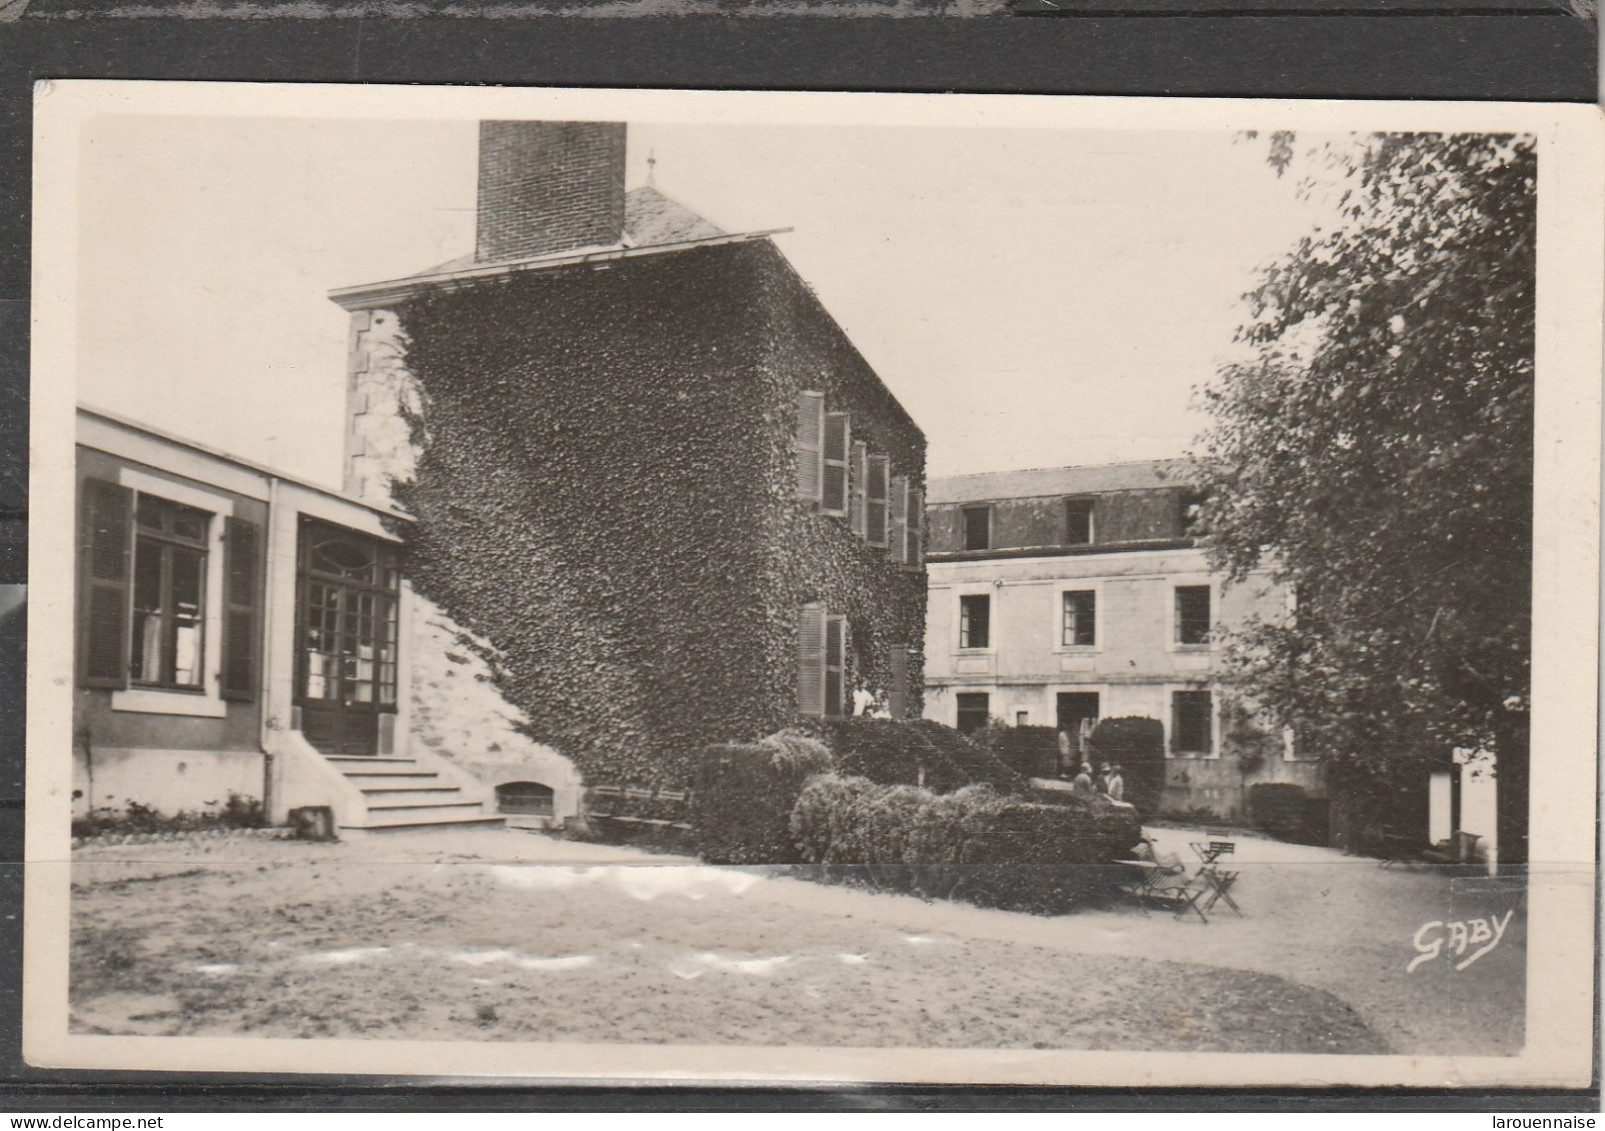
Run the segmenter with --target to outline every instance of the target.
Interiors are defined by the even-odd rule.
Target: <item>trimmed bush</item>
[[[1054,777],[1058,774],[1060,755],[1058,732],[1055,728],[1046,726],[1011,726],[995,723],[980,730],[970,737],[970,741],[993,756],[1016,773],[1025,777]]]
[[[964,899],[981,905],[1048,913],[1070,910],[1104,894],[1114,878],[1108,862],[1126,855],[1141,835],[1133,810],[1099,799],[1069,798],[1049,805],[976,784],[944,795],[919,787],[880,785],[866,778],[825,775],[812,779],[798,796],[791,824],[805,861],[822,865],[828,878],[854,880],[887,890],[909,890],[932,897]]]
[[[692,817],[698,853],[708,862],[726,864],[795,864],[802,860],[790,831],[791,810],[807,777],[831,769],[831,753],[822,743],[799,734],[782,732],[756,743],[716,745],[702,752],[694,787]]]
[[[1124,799],[1145,813],[1157,813],[1165,780],[1165,741],[1163,723],[1140,715],[1105,719],[1099,722],[1088,737],[1090,759],[1096,765],[1103,762],[1121,765],[1124,784]]]
[[[1308,799],[1306,790],[1302,786],[1291,783],[1258,783],[1250,786],[1248,799],[1249,815],[1252,822],[1279,840],[1301,843],[1310,840],[1306,826],[1305,816]]]
[[[929,719],[901,720],[861,717],[840,719],[812,720],[808,726],[833,750],[838,771],[844,775],[864,777],[878,784],[922,786],[938,792],[948,792],[973,783],[986,783],[1009,793],[1025,787],[1023,777],[957,730]]]

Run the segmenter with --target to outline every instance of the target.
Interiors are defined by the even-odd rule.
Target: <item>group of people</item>
[[[1091,764],[1083,762],[1073,781],[1076,794],[1086,797],[1102,795],[1114,801],[1124,802],[1124,784],[1120,766],[1104,762],[1095,775]]]

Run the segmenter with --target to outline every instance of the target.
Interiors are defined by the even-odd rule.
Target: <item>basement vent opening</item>
[[[525,781],[505,783],[495,787],[499,812],[504,814],[550,816],[554,811],[554,794],[550,787],[538,783]]]

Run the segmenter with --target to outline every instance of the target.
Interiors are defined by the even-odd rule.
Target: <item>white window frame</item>
[[[1222,591],[1220,584],[1207,576],[1197,579],[1173,579],[1168,589],[1166,615],[1166,650],[1173,653],[1208,654],[1217,650],[1220,635],[1219,628]],[[1177,612],[1178,596],[1177,591],[1183,588],[1207,588],[1210,592],[1210,640],[1202,644],[1185,644],[1180,642]]]
[[[1164,754],[1167,761],[1218,761],[1221,756],[1222,734],[1222,696],[1220,690],[1212,684],[1186,683],[1166,683],[1165,688],[1164,710],[1165,746]],[[1212,750],[1208,752],[1173,751],[1173,733],[1175,722],[1174,695],[1178,692],[1208,692],[1211,697],[1211,742]]]
[[[953,587],[951,591],[953,595],[953,621],[951,641],[951,650],[955,656],[975,656],[996,654],[998,638],[998,613],[1002,588],[991,583],[975,583]],[[984,647],[966,647],[961,645],[963,624],[963,597],[986,596],[990,599],[988,621],[988,644]]]
[[[1058,655],[1088,655],[1100,653],[1104,650],[1105,634],[1104,628],[1105,614],[1102,579],[1073,580],[1059,580],[1054,586],[1051,611],[1052,617],[1051,631],[1052,651]],[[1093,592],[1095,604],[1094,642],[1090,645],[1065,644],[1063,640],[1063,618],[1064,594],[1073,592]]]
[[[220,673],[223,624],[224,548],[224,520],[234,515],[233,501],[229,498],[125,467],[119,469],[118,484],[135,492],[133,504],[137,511],[139,495],[148,495],[208,512],[207,565],[201,665],[204,682],[199,692],[140,687],[112,691],[111,709],[120,712],[219,718],[227,716],[227,703],[222,699]],[[131,618],[126,631],[133,632]],[[133,537],[138,538],[137,523]]]

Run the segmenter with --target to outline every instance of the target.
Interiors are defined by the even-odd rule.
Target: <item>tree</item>
[[[1330,763],[1335,784],[1387,796],[1459,747],[1494,750],[1500,779],[1500,858],[1525,860],[1526,839],[1532,523],[1536,154],[1532,137],[1503,135],[1377,134],[1298,152],[1295,137],[1274,134],[1268,161],[1278,174],[1313,161],[1300,192],[1329,194],[1336,216],[1267,268],[1247,296],[1238,353],[1202,392],[1213,421],[1197,446],[1208,498],[1200,520],[1213,563],[1236,581],[1263,567],[1292,588],[1295,610],[1285,619],[1257,621],[1232,636],[1227,649],[1248,694]]]

